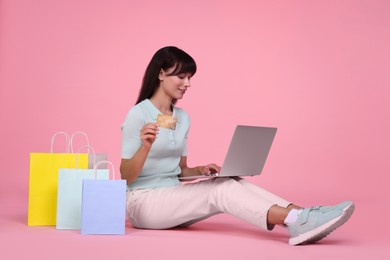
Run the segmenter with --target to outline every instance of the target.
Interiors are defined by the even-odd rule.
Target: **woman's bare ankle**
[[[303,209],[303,207],[293,204],[289,204],[287,207],[287,209],[299,209],[297,210],[302,209]]]

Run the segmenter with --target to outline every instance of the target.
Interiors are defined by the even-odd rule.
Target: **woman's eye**
[[[187,78],[188,78],[189,81],[191,79],[191,75],[187,74],[177,74],[179,75],[175,75],[180,79],[183,80]]]

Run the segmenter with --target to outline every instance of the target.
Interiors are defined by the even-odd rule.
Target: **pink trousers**
[[[285,200],[241,178],[233,178],[225,177],[223,178],[215,178],[193,183],[184,184],[179,186],[168,187],[153,189],[144,189],[132,190],[127,192],[127,213],[130,221],[134,227],[146,229],[164,229],[187,226],[214,215],[222,213],[226,213],[262,228],[271,230],[273,225],[267,225],[267,215],[270,208],[274,205],[278,205],[282,207],[287,207],[291,202]]]

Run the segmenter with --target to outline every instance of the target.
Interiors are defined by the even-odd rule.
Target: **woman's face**
[[[190,85],[191,74],[189,73],[183,73],[176,75],[169,75],[174,69],[175,68],[171,68],[166,71],[162,70],[161,70],[159,75],[160,83],[160,88],[165,94],[169,96],[173,99],[182,99],[187,89],[191,84]]]

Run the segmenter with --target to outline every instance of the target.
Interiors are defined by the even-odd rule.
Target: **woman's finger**
[[[153,129],[145,129],[143,132],[144,135],[149,134],[155,135],[159,132],[157,130]]]
[[[216,172],[220,172],[221,167],[217,166],[219,165],[214,164],[210,164],[206,166],[211,170],[215,171]]]

